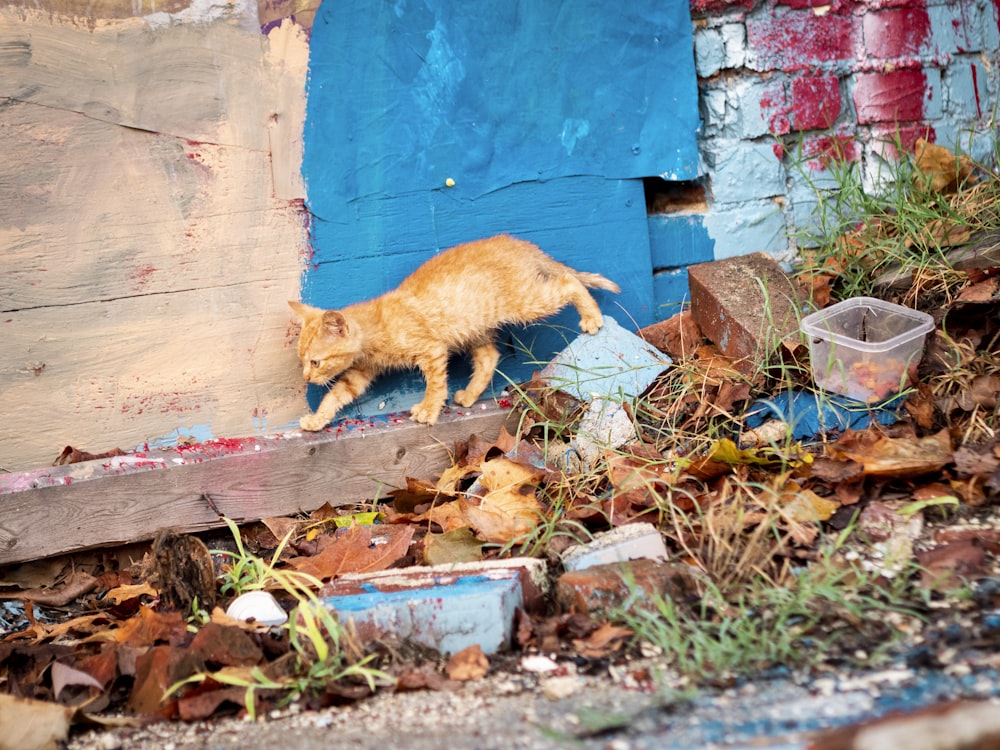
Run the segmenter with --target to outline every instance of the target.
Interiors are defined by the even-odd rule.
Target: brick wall
[[[794,230],[809,221],[814,200],[811,183],[823,184],[823,165],[833,152],[860,161],[869,182],[874,184],[881,158],[895,153],[887,144],[898,139],[909,148],[919,135],[989,161],[994,151],[1000,54],[1000,0],[834,0],[829,5],[822,0],[691,0],[702,125],[700,136],[704,195],[703,209],[683,213],[684,224],[701,224],[703,239],[694,250],[695,255],[722,258],[764,249],[782,260],[795,254]],[[684,292],[683,267],[691,251],[678,248],[673,257],[659,259],[658,289],[675,294]],[[672,219],[657,216],[659,225]]]

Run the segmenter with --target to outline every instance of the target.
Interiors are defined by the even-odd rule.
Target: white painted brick
[[[713,206],[705,218],[705,226],[714,243],[715,260],[761,251],[768,252],[778,260],[788,260],[789,250],[787,239],[785,218],[779,205],[773,200],[759,200],[731,206]]]
[[[711,28],[697,29],[694,36],[696,71],[699,77],[707,78],[713,76],[723,67],[725,60],[725,50],[722,36],[718,30]]]
[[[583,545],[575,545],[567,549],[562,555],[562,561],[566,570],[580,570],[599,565],[638,559],[667,560],[668,554],[662,536],[654,525],[646,523],[636,523],[618,527],[596,535],[592,541]]]
[[[746,33],[745,25],[741,23],[730,23],[720,27],[720,32],[724,49],[724,59],[723,68],[742,68],[745,62],[747,50]]]
[[[763,142],[737,141],[711,144],[719,149],[714,152],[708,151],[705,156],[711,172],[711,187],[714,203],[737,203],[783,195],[786,189],[784,167],[776,155],[771,143]]]

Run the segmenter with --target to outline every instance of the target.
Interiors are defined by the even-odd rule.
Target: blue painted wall
[[[657,320],[649,234],[641,177],[666,174],[672,179],[691,179],[697,175],[697,96],[688,5],[681,0],[641,0],[621,8],[596,0],[526,0],[498,3],[491,0],[408,0],[348,3],[331,0],[320,5],[312,30],[303,174],[307,185],[314,258],[303,280],[303,299],[319,306],[336,307],[385,292],[440,248],[505,231],[536,242],[551,255],[580,269],[602,273],[622,285],[622,295],[596,294],[603,309],[627,326],[641,326]],[[545,361],[578,331],[575,311],[566,312],[544,325],[506,332],[508,347],[500,368],[515,380],[530,375],[532,360]],[[405,409],[412,403],[410,390],[423,388],[419,378],[382,381],[357,407],[364,412]]]

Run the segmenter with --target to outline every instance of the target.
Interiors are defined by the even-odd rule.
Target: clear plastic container
[[[882,401],[903,389],[914,375],[922,354],[926,334],[933,329],[933,319],[925,313],[869,297],[858,297],[846,300],[813,313],[802,319],[800,329],[808,337],[813,380],[818,387],[867,403]]]

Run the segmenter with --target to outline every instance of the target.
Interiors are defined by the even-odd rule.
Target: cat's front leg
[[[372,379],[373,375],[361,370],[351,369],[344,372],[339,378],[337,382],[323,398],[315,413],[303,416],[300,420],[300,428],[307,431],[319,431],[329,424],[337,414],[344,406],[353,401],[366,390]]]
[[[426,383],[426,388],[423,400],[411,408],[411,416],[415,421],[431,425],[435,424],[447,398],[447,349],[418,360],[417,364],[423,375]]]

